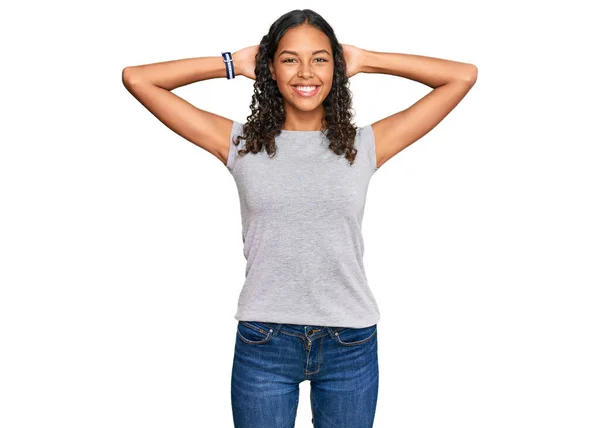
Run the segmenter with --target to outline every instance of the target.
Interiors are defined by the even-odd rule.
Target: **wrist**
[[[227,52],[221,52],[221,57],[223,61],[224,65],[225,72],[225,76],[228,80],[231,79],[235,78],[237,72],[239,71],[235,69],[235,67],[233,55],[230,51],[225,51]]]
[[[232,58],[235,71],[235,74],[238,75],[245,76],[244,69],[242,62],[242,61],[239,57],[239,56],[238,52],[233,52],[232,54]]]
[[[373,59],[377,52],[365,49],[361,49],[361,55],[359,63],[360,64],[359,68],[359,72],[364,73],[372,73],[373,71],[372,69]]]

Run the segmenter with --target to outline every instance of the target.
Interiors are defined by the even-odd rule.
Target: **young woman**
[[[231,381],[231,394],[234,425],[238,428],[287,428],[295,425],[300,381],[311,380],[312,423],[318,428],[365,428],[373,426],[378,390],[377,322],[380,313],[369,287],[363,263],[362,217],[369,179],[385,162],[433,129],[465,96],[477,80],[477,68],[471,64],[408,54],[376,52],[338,43],[333,30],[319,14],[309,9],[292,11],[277,19],[259,44],[222,57],[203,57],[130,67],[123,70],[123,82],[132,95],[170,129],[219,158],[234,177],[239,192],[245,256],[247,260],[246,279],[238,300],[236,342]],[[359,72],[392,74],[420,82],[434,89],[410,107],[364,127],[353,126],[348,79]],[[250,116],[245,124],[197,108],[171,92],[175,88],[214,77],[234,77],[234,73],[255,80]]]

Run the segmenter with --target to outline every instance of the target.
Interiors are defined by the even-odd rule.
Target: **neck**
[[[281,127],[282,130],[297,131],[320,131],[322,128],[322,121],[325,112],[322,103],[318,108],[312,111],[303,111],[286,107],[285,110],[285,120]]]

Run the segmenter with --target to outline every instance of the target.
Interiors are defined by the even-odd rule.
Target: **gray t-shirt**
[[[237,152],[246,145],[244,140],[236,147],[231,140],[242,133],[243,124],[234,121],[231,133],[229,154],[226,166],[234,178],[238,191],[241,211],[243,252],[247,261],[244,282],[239,298],[235,320],[322,326],[360,328],[376,325],[380,316],[378,307],[368,283],[363,262],[364,246],[361,227],[368,186],[371,176],[377,171],[374,136],[371,125],[357,128],[355,147],[358,152],[353,166],[343,155],[337,155],[329,149],[326,137],[319,131],[283,131],[275,140],[278,153],[271,159],[265,149],[257,154],[249,152],[241,157]]]

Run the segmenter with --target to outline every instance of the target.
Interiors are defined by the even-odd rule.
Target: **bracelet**
[[[234,78],[235,78],[235,74],[234,70],[233,59],[231,52],[222,52],[221,54],[223,58],[223,62],[224,61],[228,80]]]

